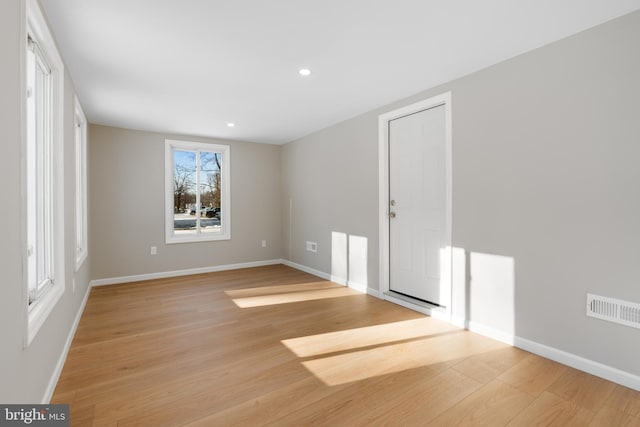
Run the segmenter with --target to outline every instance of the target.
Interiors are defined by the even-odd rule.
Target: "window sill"
[[[58,284],[50,288],[50,290],[36,302],[34,308],[28,308],[28,329],[26,346],[28,347],[31,343],[50,314],[64,293],[64,287]]]
[[[76,274],[81,268],[88,256],[88,255],[87,251],[83,251],[78,257],[76,260],[75,269]]]
[[[168,244],[193,243],[200,242],[205,242],[218,241],[231,240],[230,234],[217,234],[209,236],[201,236],[203,235],[195,236],[182,236],[178,237],[174,236],[166,238],[165,243]]]

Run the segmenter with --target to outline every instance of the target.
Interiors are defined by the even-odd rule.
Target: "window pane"
[[[229,146],[197,142],[165,140],[165,158],[167,169],[165,177],[166,203],[165,207],[167,214],[166,243],[177,243],[201,241],[226,240],[230,239],[229,191],[230,151]]]
[[[203,233],[220,232],[221,227],[220,220],[220,182],[221,160],[221,153],[211,152],[200,152],[200,172],[199,177],[200,199],[203,209],[201,213],[201,227],[200,231]]]
[[[179,235],[192,234],[196,234],[198,226],[200,214],[200,208],[197,203],[196,182],[197,175],[196,152],[189,151],[173,150],[173,175],[174,197],[174,234]]]
[[[29,305],[35,303],[53,281],[53,206],[52,201],[53,187],[52,150],[52,122],[51,73],[38,49],[33,45],[27,52],[27,135],[26,139],[27,165],[26,179],[27,191],[27,210],[28,272],[28,297]]]
[[[29,49],[27,52],[27,86],[28,90],[27,105],[27,115],[26,119],[27,125],[27,151],[26,155],[27,159],[27,174],[26,178],[27,186],[27,228],[28,250],[28,286],[29,304],[35,301],[37,288],[36,248],[37,244],[36,232],[37,216],[36,192],[37,168],[35,163],[36,159],[36,105],[35,101],[36,65],[36,59],[33,51]]]
[[[87,127],[86,118],[77,97],[75,100],[75,176],[76,190],[75,194],[76,244],[76,271],[78,271],[88,254],[87,217],[87,178],[86,159]]]
[[[76,257],[77,259],[84,249],[84,232],[82,224],[83,209],[82,204],[83,180],[82,182],[82,152],[83,148],[82,139],[82,123],[76,118],[75,127],[75,168],[76,198],[75,203],[76,225]]]

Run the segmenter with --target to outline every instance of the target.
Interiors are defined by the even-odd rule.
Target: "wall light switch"
[[[263,248],[267,246],[267,242],[266,240],[262,240],[261,243],[261,245]]]
[[[150,254],[152,255],[156,255],[157,253],[157,247],[153,246],[150,249]]]

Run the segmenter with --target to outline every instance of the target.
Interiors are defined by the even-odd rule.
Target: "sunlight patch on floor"
[[[421,318],[339,331],[283,340],[283,344],[299,357],[309,357],[361,348],[375,345],[388,344],[394,342],[419,338],[424,338],[454,331],[462,331],[462,329],[441,321],[426,316]]]
[[[312,357],[301,364],[316,377],[328,386],[339,385],[418,368],[430,368],[437,372],[448,368],[470,357],[508,347],[508,345],[455,327],[428,317],[427,318],[398,322],[382,325],[282,341],[285,345],[301,357]],[[408,331],[410,325],[422,330],[422,336],[412,331]],[[329,342],[336,338],[340,343],[323,345],[323,339]],[[324,353],[326,357],[313,357]],[[376,337],[376,331],[382,335]],[[335,334],[331,339],[329,334]],[[310,341],[304,343],[305,338]]]
[[[269,294],[237,298],[231,300],[240,308],[248,308],[300,302],[358,295],[361,295],[361,293],[343,286],[335,286],[330,288],[322,289],[301,290],[292,292]]]
[[[460,339],[459,334],[447,335],[442,335],[395,344],[383,345],[373,348],[319,358],[302,362],[303,366],[326,385],[333,386],[418,368],[433,368],[434,372],[446,369],[469,357],[498,349],[508,345],[484,338],[480,340],[475,339],[472,333],[460,331],[466,335],[465,339]]]
[[[232,298],[241,298],[257,296],[261,296],[275,294],[284,294],[294,292],[315,290],[316,289],[328,289],[342,287],[342,285],[338,285],[329,281],[317,281],[315,282],[311,282],[291,284],[267,286],[229,290],[225,291],[226,295]]]

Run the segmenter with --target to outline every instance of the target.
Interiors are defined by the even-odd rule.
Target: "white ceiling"
[[[41,0],[88,118],[93,123],[135,129],[278,144],[285,143],[367,111],[472,72],[640,8],[639,0],[216,0]],[[303,79],[297,72],[302,67],[311,68],[312,76]],[[227,122],[237,124],[229,129]]]

